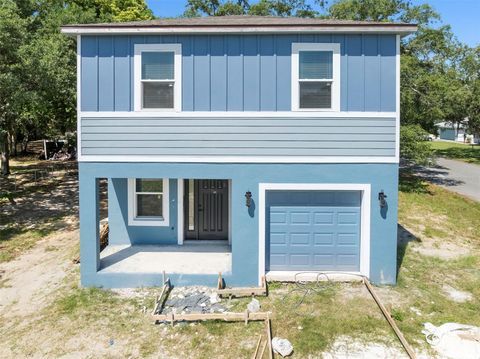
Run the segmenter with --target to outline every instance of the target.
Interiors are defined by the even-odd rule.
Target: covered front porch
[[[216,275],[220,272],[227,274],[231,273],[232,263],[231,247],[228,243],[215,241],[201,242],[187,241],[182,245],[108,245],[100,254],[100,269],[98,273],[102,274],[111,273],[122,273],[127,274],[135,273],[156,274],[161,276],[163,272],[176,275],[187,274],[191,274]]]
[[[161,286],[164,272],[175,285],[204,285],[215,286],[220,272],[227,279],[232,277],[235,265],[232,229],[232,179],[219,173],[217,178],[198,178],[198,173],[192,173],[190,178],[180,178],[160,169],[165,165],[148,165],[150,171],[136,171],[125,167],[107,171],[81,171],[80,199],[81,219],[81,259],[82,285],[108,287]],[[108,222],[108,246],[100,248],[100,233],[103,224]],[[127,164],[137,169],[144,166]],[[81,164],[88,168],[92,164]]]

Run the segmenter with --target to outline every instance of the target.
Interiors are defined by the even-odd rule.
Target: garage
[[[359,272],[361,267],[361,219],[362,191],[352,190],[267,190],[265,194],[265,270],[270,271],[342,271]]]

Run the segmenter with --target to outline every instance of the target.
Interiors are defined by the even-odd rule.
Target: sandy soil
[[[0,264],[0,270],[2,274],[0,290],[0,316],[7,317],[27,316],[40,310],[51,302],[50,297],[61,284],[62,280],[69,272],[73,270],[72,259],[69,255],[78,239],[78,230],[73,231],[61,232],[41,240],[33,249],[12,261]]]

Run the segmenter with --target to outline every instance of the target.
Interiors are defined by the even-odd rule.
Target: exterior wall
[[[440,128],[440,139],[455,141],[456,139],[456,133],[455,129],[445,128]]]
[[[161,285],[161,276],[139,273],[132,275],[97,273],[100,264],[98,252],[98,244],[95,240],[98,236],[98,227],[95,222],[98,218],[98,192],[95,188],[96,178],[113,178],[117,179],[134,177],[155,178],[178,178],[231,179],[232,272],[224,275],[229,284],[239,286],[254,285],[258,284],[259,222],[259,213],[262,209],[258,207],[259,183],[340,183],[371,184],[370,245],[370,278],[373,282],[391,284],[396,282],[397,209],[398,199],[398,164],[241,164],[117,163],[79,163],[80,177],[81,268],[83,285],[113,287],[149,285]],[[119,191],[111,194],[113,210],[111,220],[117,228],[111,233],[124,241],[132,239],[136,242],[163,243],[172,241],[174,229],[159,236],[159,232],[147,228],[141,233],[133,233],[121,223],[124,219],[119,209],[125,206],[124,180],[112,180],[109,187],[116,186]],[[215,285],[217,277],[210,275],[169,275],[175,285],[196,284]],[[175,213],[175,181],[171,180],[170,196],[171,214]],[[387,208],[380,209],[377,197],[382,189],[387,195]],[[253,196],[253,205],[248,209],[245,205],[245,191],[251,191]],[[176,228],[176,217],[171,216],[170,227]]]
[[[182,43],[182,111],[291,111],[291,42],[341,43],[341,111],[396,111],[396,35],[356,34],[333,34],[311,35],[301,34],[296,35],[238,35],[118,36],[82,36],[81,45],[81,111],[133,111],[133,56],[135,44],[150,43]]]
[[[104,155],[120,158],[126,155],[139,155],[145,158],[161,155],[200,156],[205,155],[221,157],[226,155],[235,156],[350,156],[362,157],[375,156],[395,157],[395,136],[396,126],[395,117],[355,118],[351,117],[333,118],[296,118],[293,114],[291,118],[274,118],[249,116],[248,118],[175,118],[171,117],[151,118],[94,118],[81,118],[81,156]]]

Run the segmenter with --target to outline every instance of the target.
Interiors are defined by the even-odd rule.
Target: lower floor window
[[[129,222],[133,225],[168,225],[168,179],[162,179],[138,178],[136,179],[129,179]]]

